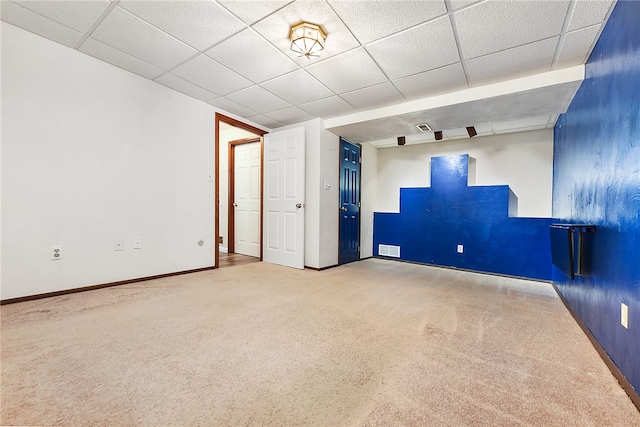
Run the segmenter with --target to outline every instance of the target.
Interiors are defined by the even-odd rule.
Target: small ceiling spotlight
[[[443,131],[436,131],[434,132],[435,140],[438,141],[443,139]]]
[[[319,25],[303,22],[290,28],[290,36],[291,44],[290,48],[293,52],[297,53],[299,57],[307,57],[307,59],[320,56],[325,44],[326,35]]]
[[[400,136],[398,137],[397,138],[397,142],[399,146],[401,146],[405,145],[406,141],[406,140],[405,136]]]
[[[476,136],[477,134],[476,130],[474,126],[469,126],[471,127],[466,127],[466,129],[470,138]]]

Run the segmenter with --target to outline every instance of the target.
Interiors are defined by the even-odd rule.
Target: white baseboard
[[[228,253],[228,248],[224,246],[219,246],[219,251],[224,253]]]

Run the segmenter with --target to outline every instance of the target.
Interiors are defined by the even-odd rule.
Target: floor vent
[[[400,256],[400,246],[387,245],[383,244],[379,244],[378,254],[381,256],[385,256],[399,258]]]

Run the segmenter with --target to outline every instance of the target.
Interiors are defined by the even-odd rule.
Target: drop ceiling
[[[480,1],[458,0],[310,0],[88,1],[1,1],[2,20],[154,81],[268,129],[272,129],[318,117],[325,119],[329,129],[357,142],[368,141],[380,146],[390,145],[398,135],[398,122],[404,122],[409,143],[428,142],[433,136],[422,133],[414,126],[428,120],[445,127],[445,140],[466,136],[465,126],[475,125],[479,135],[552,127],[579,85],[580,78],[535,88],[526,87],[497,97],[489,93],[483,98],[473,97],[456,103],[445,100],[448,94],[468,94],[481,88],[496,88],[532,76],[544,76],[585,63],[616,1],[610,0],[486,0]],[[319,24],[327,34],[326,48],[320,59],[297,58],[289,49],[288,28],[304,20]],[[438,105],[428,100],[442,100]]]

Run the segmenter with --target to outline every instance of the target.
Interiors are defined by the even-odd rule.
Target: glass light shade
[[[326,35],[318,25],[317,25],[304,22],[291,28],[291,32],[290,36],[291,42],[291,50],[297,53],[299,57],[305,56],[307,58],[319,56],[324,47]]]

